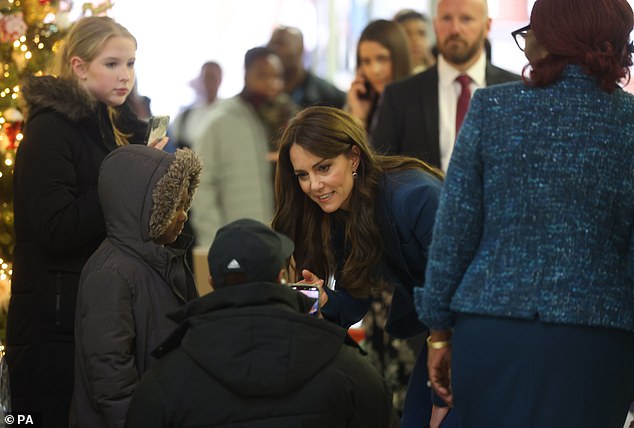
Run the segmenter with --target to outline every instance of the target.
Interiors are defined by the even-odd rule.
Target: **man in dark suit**
[[[371,127],[371,141],[378,152],[414,156],[446,171],[456,135],[457,102],[461,92],[461,84],[454,80],[460,75],[467,75],[469,79],[469,90],[472,95],[476,88],[520,79],[518,75],[494,66],[487,61],[484,47],[491,23],[486,0],[439,0],[433,23],[436,36],[439,57],[436,65],[421,73],[389,85],[383,93],[376,121]]]

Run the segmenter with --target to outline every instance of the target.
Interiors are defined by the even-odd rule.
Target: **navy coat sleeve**
[[[385,329],[396,337],[410,337],[420,333],[426,328],[418,320],[418,316],[414,306],[413,296],[414,290],[423,286],[428,253],[430,243],[441,191],[441,182],[419,171],[407,171],[389,179],[385,192],[387,201],[383,219],[384,247],[386,266],[383,271],[384,278],[394,286],[393,298]]]
[[[325,318],[342,326],[347,328],[359,321],[363,318],[369,309],[372,301],[371,297],[363,299],[358,299],[349,294],[346,289],[336,290],[331,290],[326,287],[323,288],[328,296],[328,301],[321,309],[322,314]]]

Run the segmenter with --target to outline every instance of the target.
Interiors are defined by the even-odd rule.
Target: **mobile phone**
[[[170,116],[164,115],[166,116],[154,116],[150,117],[148,125],[147,133],[145,141],[147,145],[148,144],[158,139],[162,138],[166,136],[169,124]]]
[[[363,93],[359,91],[357,92],[357,96],[359,99],[366,100],[372,100],[375,95],[374,89],[368,80],[365,80],[364,83],[365,92]]]
[[[315,286],[304,284],[290,284],[290,288],[299,292],[300,292],[308,297],[314,301],[308,313],[309,315],[317,317],[319,314],[319,288]]]

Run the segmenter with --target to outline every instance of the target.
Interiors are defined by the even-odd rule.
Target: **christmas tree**
[[[72,1],[50,0],[0,0],[0,186],[0,329],[4,330],[4,321],[10,293],[11,265],[14,242],[12,189],[13,185],[13,164],[16,151],[22,139],[22,129],[24,118],[20,88],[21,81],[24,76],[34,74],[45,74],[60,40],[70,24],[69,13],[72,6]]]

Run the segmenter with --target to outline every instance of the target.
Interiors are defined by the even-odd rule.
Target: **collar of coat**
[[[97,107],[98,102],[84,89],[74,80],[58,78],[51,76],[28,76],[24,81],[22,87],[23,96],[27,104],[27,110],[29,115],[41,109],[50,109],[63,115],[75,122],[88,117],[94,112]]]

